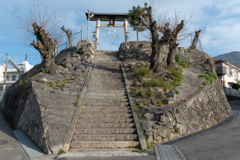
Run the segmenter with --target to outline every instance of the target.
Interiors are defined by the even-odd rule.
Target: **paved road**
[[[29,158],[20,144],[16,139],[12,132],[12,130],[5,118],[0,111],[0,141],[3,140],[8,142],[9,143],[0,145],[0,160],[28,160]]]
[[[75,158],[62,158],[59,160],[156,160],[156,159],[155,155],[151,155],[149,156],[140,156],[134,157],[130,156],[132,157],[127,156],[129,157],[123,157],[125,156],[121,157],[91,157]]]
[[[192,138],[175,143],[185,156],[188,160],[239,160],[240,158],[240,116],[238,115],[234,120],[229,123],[218,128],[204,133]],[[233,110],[238,111],[240,110],[240,101],[231,101],[230,104]]]

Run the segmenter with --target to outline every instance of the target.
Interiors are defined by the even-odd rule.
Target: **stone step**
[[[103,110],[111,111],[115,111],[120,113],[121,112],[130,112],[131,110],[132,109],[128,106],[82,106],[82,110],[80,111],[105,111]]]
[[[86,97],[85,99],[84,97],[84,101],[83,104],[87,106],[88,104],[92,104],[89,106],[96,105],[100,105],[106,103],[105,105],[113,105],[117,106],[122,104],[121,103],[125,104],[121,106],[127,105],[129,104],[127,99],[121,98],[123,99],[118,98],[120,99],[115,98],[114,100],[113,98],[111,99],[97,98],[99,99],[92,97]]]
[[[83,123],[79,122],[78,124],[77,122],[76,128],[130,128],[135,127],[135,124],[133,123]]]
[[[110,82],[111,83],[91,83],[87,86],[92,88],[93,87],[108,87],[111,88],[109,87],[118,88],[125,88],[125,86],[122,82],[117,84],[118,83],[114,84]]]
[[[136,134],[92,134],[90,135],[73,135],[73,141],[137,141],[138,139],[138,135]]]
[[[129,103],[127,102],[123,103],[122,101],[121,103],[119,102],[105,101],[96,101],[98,102],[94,101],[85,101],[84,100],[83,105],[88,106],[115,106],[124,107],[129,106]]]
[[[97,148],[89,148],[73,149],[68,150],[73,153],[81,152],[88,153],[100,153],[98,152],[102,153],[100,152],[113,153],[130,153],[128,152],[132,153],[134,151],[132,150],[137,150],[142,151],[137,148],[121,148],[117,147],[119,148],[106,148],[108,149],[99,148],[95,149]]]
[[[113,94],[108,96],[94,95],[86,95],[85,98],[86,100],[90,99],[103,100],[109,101],[110,100],[115,100],[119,102],[125,101],[124,102],[128,101],[128,97],[126,96],[124,96],[116,95]]]
[[[81,114],[80,113],[79,118],[83,118],[87,119],[91,118],[89,119],[96,118],[103,118],[101,117],[108,118],[132,118],[132,114],[118,113],[114,114],[104,113],[95,112],[91,114],[84,113],[86,114]]]
[[[119,77],[109,76],[93,76],[90,78],[90,82],[96,82],[100,81],[98,82],[107,81],[111,82],[114,81],[119,82],[123,82],[123,77]]]
[[[93,93],[108,93],[106,94],[110,93],[108,94],[121,93],[125,93],[126,95],[126,90],[125,89],[119,90],[105,90],[91,89],[87,89],[87,93],[90,93],[88,92]]]
[[[107,118],[101,117],[103,118],[95,118],[89,119],[79,118],[78,121],[80,123],[131,123],[133,122],[133,118],[119,118],[121,119],[117,118]]]
[[[121,147],[119,148],[137,147],[139,146],[139,142],[135,141],[73,141],[71,144],[71,148],[116,148]]]
[[[126,87],[120,86],[101,86],[93,85],[89,85],[88,88],[91,89],[107,90],[124,90],[125,88]]]
[[[114,96],[112,97],[117,96],[127,96],[126,93],[120,93],[116,92],[114,93],[110,93],[96,92],[98,93],[92,92],[88,92],[87,91],[86,96],[97,96],[106,97],[110,97]]]
[[[103,72],[99,70],[93,70],[91,73],[91,75],[96,76],[110,75],[117,76],[122,76],[122,72],[118,71],[109,71]]]
[[[75,135],[82,134],[132,134],[137,133],[135,128],[76,128],[74,132]]]
[[[99,66],[98,68],[94,68],[91,73],[95,73],[98,74],[96,73],[103,74],[108,73],[106,74],[111,73],[122,74],[122,71],[119,67],[118,69],[114,68],[109,68],[101,67]]]
[[[101,63],[96,63],[93,65],[93,69],[100,69],[104,70],[109,69],[113,69],[120,70],[120,63],[119,65],[115,65],[109,64],[111,65],[104,64],[100,62]]]
[[[105,108],[106,109],[98,110],[93,110],[95,109],[89,110],[91,109],[87,110],[84,110],[80,111],[82,115],[83,114],[95,114],[96,113],[104,115],[105,114],[132,114],[131,111],[132,110],[119,110],[121,111],[117,110],[109,110]]]
[[[111,76],[111,78],[101,77],[96,77],[98,78],[92,77],[89,82],[89,84],[96,83],[101,83],[110,84],[108,83],[117,84],[124,84],[123,79],[116,78],[112,78]]]
[[[93,75],[92,73],[90,80],[97,81],[95,80],[104,81],[113,81],[114,80],[119,81],[123,81],[123,77],[120,75]]]

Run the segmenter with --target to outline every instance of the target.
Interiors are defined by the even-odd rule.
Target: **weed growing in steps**
[[[62,149],[60,149],[58,153],[58,155],[65,153],[66,152]]]
[[[78,106],[81,95],[82,94],[78,94],[77,98],[74,104],[76,108]]]
[[[146,150],[132,150],[132,152],[142,153],[146,153],[148,151]]]
[[[150,149],[152,146],[146,139],[147,149]]]

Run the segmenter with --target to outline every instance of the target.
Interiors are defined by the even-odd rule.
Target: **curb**
[[[77,123],[77,121],[80,109],[81,109],[84,97],[85,97],[86,91],[87,86],[90,78],[90,75],[92,68],[94,60],[94,58],[91,62],[90,67],[88,71],[87,75],[85,79],[84,84],[82,88],[81,94],[78,107],[77,107],[75,111],[70,125],[68,130],[67,134],[64,139],[64,144],[62,149],[66,152],[68,152],[72,138],[76,123]]]
[[[140,122],[137,115],[135,111],[135,107],[132,99],[130,94],[130,90],[128,85],[126,76],[125,71],[121,62],[121,67],[123,75],[125,87],[127,92],[128,99],[130,103],[131,110],[133,115],[135,125],[136,125],[137,132],[139,137],[139,140],[141,147],[142,150],[146,150],[147,148],[146,142],[142,131],[141,130],[140,126]]]

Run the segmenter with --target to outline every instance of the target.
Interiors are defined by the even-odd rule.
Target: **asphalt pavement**
[[[28,156],[12,132],[12,130],[2,113],[0,111],[0,160],[28,160],[29,158]]]
[[[240,118],[239,113],[236,117],[226,124],[222,125],[219,127],[187,139],[178,142],[173,145],[177,146],[188,160],[240,160]],[[240,109],[240,101],[231,101],[233,102],[229,102],[232,108],[237,114]]]

